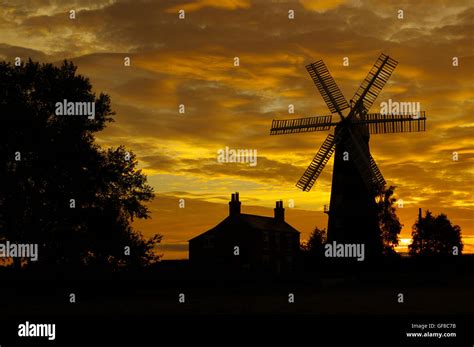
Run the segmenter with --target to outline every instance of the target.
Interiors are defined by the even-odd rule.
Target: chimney
[[[274,215],[275,221],[280,222],[284,222],[284,213],[285,209],[283,207],[283,203],[281,199],[280,201],[276,201],[276,206],[274,210]]]
[[[420,207],[419,209],[418,222],[421,222],[422,218],[422,210]]]
[[[236,216],[240,215],[241,211],[241,203],[239,200],[239,193],[237,192],[235,193],[233,193],[231,197],[231,201],[229,203],[229,216]]]

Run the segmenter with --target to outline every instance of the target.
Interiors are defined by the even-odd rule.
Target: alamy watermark
[[[23,244],[11,243],[7,240],[6,243],[0,243],[0,258],[29,258],[33,261],[38,261],[38,244]]]
[[[19,324],[18,329],[18,337],[46,337],[50,340],[55,340],[56,333],[56,328],[55,324],[43,324],[31,323],[27,320],[24,324]]]
[[[217,151],[217,161],[220,163],[248,163],[249,166],[255,167],[257,164],[257,149],[230,149],[227,145],[226,147]]]
[[[383,115],[392,115],[390,114],[407,115],[412,116],[413,119],[417,119],[420,118],[420,102],[401,102],[393,101],[392,99],[388,99],[388,101],[381,102],[380,107],[380,113]]]
[[[88,119],[94,119],[95,115],[95,102],[74,102],[68,101],[65,99],[61,102],[57,102],[55,105],[56,110],[55,111],[55,115],[65,115],[82,116],[86,115]]]
[[[325,243],[325,257],[330,257],[353,258],[357,258],[357,261],[363,261],[365,258],[365,245],[357,243],[353,244],[344,243],[337,243],[335,240],[331,243]]]

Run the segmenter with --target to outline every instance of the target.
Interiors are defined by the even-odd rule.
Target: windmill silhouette
[[[296,185],[305,192],[310,190],[334,152],[335,152],[330,204],[329,210],[324,211],[328,214],[328,242],[351,243],[366,243],[366,253],[379,254],[382,246],[377,216],[375,197],[383,190],[385,183],[383,176],[370,153],[369,146],[370,134],[413,132],[425,131],[425,111],[418,114],[392,114],[368,113],[368,111],[393,72],[398,62],[386,55],[381,54],[348,104],[322,60],[305,66],[332,114],[337,113],[341,120],[337,122],[332,122],[332,115],[282,120],[273,120],[270,135],[330,130],[334,126],[334,134],[329,134],[306,170]],[[345,117],[342,112],[349,109]]]

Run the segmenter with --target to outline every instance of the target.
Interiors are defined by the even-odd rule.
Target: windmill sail
[[[375,185],[379,190],[385,186],[386,182],[381,172],[376,164],[375,160],[373,158],[369,152],[370,160],[370,165],[373,176],[372,174],[373,179],[375,179]]]
[[[368,111],[374,102],[380,92],[388,80],[398,63],[397,61],[382,53],[375,63],[362,83],[352,99],[354,105],[354,109]]]
[[[366,124],[370,134],[396,133],[413,132],[421,132],[425,131],[425,125],[426,119],[425,112],[421,111],[419,116],[414,117],[413,115],[386,115],[375,113],[366,114],[359,120],[353,121],[354,124]]]
[[[296,186],[304,191],[309,191],[312,187],[314,183],[319,176],[332,155],[335,149],[335,138],[333,134],[329,134],[321,146],[316,155],[298,182]]]
[[[320,60],[316,62],[308,65],[307,64],[306,68],[331,112],[334,113],[338,113],[342,118],[342,110],[349,108],[349,105],[339,88],[332,77],[323,61]]]
[[[331,126],[336,125],[336,123],[332,123],[332,116],[330,115],[328,116],[322,116],[302,118],[297,119],[277,120],[273,120],[272,127],[270,131],[270,135],[277,135],[291,133],[309,132],[318,131],[329,130]]]
[[[350,156],[367,188],[372,193],[377,193],[385,186],[385,181],[382,175],[370,153],[368,146],[363,140],[358,132],[347,129],[350,136],[342,136],[344,139],[344,146],[349,152]]]

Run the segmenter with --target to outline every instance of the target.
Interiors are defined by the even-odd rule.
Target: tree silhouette
[[[95,144],[94,134],[104,129],[107,122],[114,121],[109,98],[106,94],[94,95],[89,79],[76,74],[76,66],[71,62],[65,61],[58,67],[48,64],[39,64],[30,60],[21,66],[14,66],[10,63],[0,62],[0,178],[0,239],[18,243],[36,243],[40,245],[38,263],[45,265],[62,264],[73,266],[92,265],[96,266],[117,267],[146,264],[157,259],[153,249],[162,237],[157,235],[147,240],[130,226],[134,218],[148,218],[149,212],[144,203],[151,200],[154,196],[152,188],[146,183],[146,176],[138,170],[136,156],[122,147],[105,150]],[[85,115],[57,115],[55,104],[64,100],[75,102],[95,102],[95,116],[91,120]],[[14,258],[15,265],[20,266],[19,259]]]
[[[379,226],[380,227],[383,244],[383,253],[386,255],[393,255],[396,254],[394,247],[399,244],[399,235],[403,225],[400,222],[396,214],[395,204],[397,199],[394,195],[395,186],[391,186],[382,191],[378,196],[377,203]]]
[[[446,215],[442,213],[435,217],[432,214],[429,210],[426,210],[425,217],[421,217],[421,211],[419,220],[413,225],[412,234],[412,242],[409,246],[409,255],[451,255],[455,254],[455,247],[457,247],[458,254],[461,254],[463,248],[463,244],[461,240],[461,228],[457,225],[452,225]]]
[[[310,235],[307,242],[301,244],[301,250],[309,255],[313,256],[318,257],[324,256],[324,246],[327,240],[327,234],[326,229],[320,229],[316,227]]]

